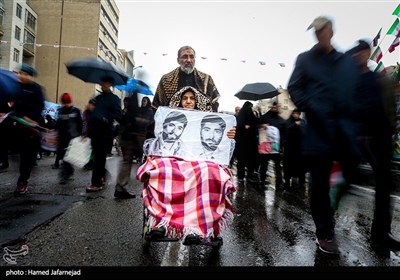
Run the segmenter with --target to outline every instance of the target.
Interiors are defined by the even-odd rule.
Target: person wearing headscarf
[[[222,229],[227,226],[232,219],[235,212],[229,197],[236,189],[234,185],[231,172],[227,166],[222,166],[215,161],[201,160],[188,161],[174,156],[155,156],[148,153],[146,161],[137,171],[137,177],[144,185],[142,195],[145,207],[145,213],[152,238],[158,238],[167,236],[182,239],[184,245],[199,244],[203,242],[222,242],[220,235]],[[192,87],[187,86],[175,93],[171,98],[168,106],[175,109],[180,108],[187,114],[197,110],[205,112],[212,112],[212,105],[207,97],[203,93]],[[227,132],[227,136],[234,141],[235,130],[234,126]],[[203,213],[203,219],[197,219],[199,213]],[[185,201],[184,205],[176,201]],[[145,141],[151,142],[152,138]],[[196,209],[195,213],[190,209]],[[215,201],[210,204],[211,200]]]
[[[123,158],[120,162],[114,196],[117,198],[127,199],[128,198],[135,198],[136,195],[128,191],[127,187],[130,181],[133,158],[135,157],[141,160],[143,153],[143,144],[146,138],[147,128],[154,119],[154,113],[152,108],[150,99],[146,96],[142,97],[140,106],[138,105],[137,90],[128,98],[124,99],[124,104],[126,102],[120,126],[119,141],[119,145],[121,149]]]
[[[85,110],[83,111],[83,115],[85,120],[86,126],[86,130],[83,135],[87,135],[88,133],[89,123],[90,117],[92,113],[95,108],[95,102],[93,98],[89,100]],[[88,163],[85,164],[84,169],[87,170],[92,170],[93,168],[93,157],[91,157]],[[54,163],[58,163],[59,161],[60,160],[56,158],[56,162]],[[55,166],[55,164],[51,167]],[[58,168],[57,166],[56,168]]]
[[[257,157],[258,159],[257,138],[257,126],[258,118],[254,114],[252,109],[253,105],[250,101],[246,101],[243,105],[239,112],[237,116],[236,141],[237,172],[237,175],[239,183],[244,183],[245,175],[248,182],[255,183],[254,177],[254,171],[256,167]],[[247,167],[247,177],[246,174],[246,169]]]
[[[286,133],[286,139],[285,146],[282,163],[283,163],[283,171],[285,183],[285,189],[289,190],[294,189],[295,185],[294,181],[290,179],[298,178],[298,187],[304,187],[305,181],[305,175],[307,171],[305,165],[305,161],[301,154],[302,150],[302,143],[306,127],[306,121],[300,117],[301,111],[296,108],[292,112],[289,118],[285,121]]]

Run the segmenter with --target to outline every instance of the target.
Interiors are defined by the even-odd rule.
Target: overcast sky
[[[177,52],[182,45],[191,45],[196,51],[196,68],[211,75],[221,95],[219,109],[233,111],[235,106],[245,103],[233,95],[247,83],[258,82],[269,82],[275,86],[286,87],[298,54],[311,48],[316,42],[313,31],[305,31],[316,16],[325,15],[333,19],[335,32],[332,42],[338,50],[344,51],[353,46],[356,40],[363,38],[373,39],[382,27],[379,45],[384,55],[382,61],[384,66],[395,65],[400,59],[400,47],[390,54],[387,50],[395,38],[386,34],[397,17],[392,14],[398,5],[399,1],[269,1],[147,1],[115,0],[120,12],[118,47],[129,51],[133,49],[136,66],[142,65],[147,75],[146,80],[154,90],[162,75],[178,67]],[[375,69],[376,63],[370,62],[371,69]],[[278,63],[284,63],[286,67],[281,67]],[[261,60],[266,65],[260,65]]]

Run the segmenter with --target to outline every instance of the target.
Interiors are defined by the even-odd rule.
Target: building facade
[[[280,109],[279,110],[280,114],[284,119],[288,119],[290,116],[292,112],[296,107],[291,99],[287,89],[280,88],[277,90],[281,93],[273,98],[262,100],[257,103],[254,107],[254,111],[255,110],[259,107],[261,108],[261,113],[264,114],[271,109],[272,105],[273,102],[277,102]]]
[[[37,29],[37,13],[24,1],[18,1],[0,0],[0,67],[10,70],[16,71],[21,64],[25,64],[33,66],[35,65],[35,48]]]
[[[98,85],[84,82],[68,73],[65,63],[81,57],[96,57],[112,63],[124,69],[124,58],[118,48],[119,10],[114,0],[54,0],[50,1],[36,0],[27,0],[28,5],[38,14],[37,42],[41,43],[41,47],[36,47],[36,68],[39,73],[36,79],[45,89],[48,101],[59,103],[60,96],[65,92],[71,93],[74,99],[74,104],[79,108],[84,109],[88,101],[98,93],[100,89]],[[115,88],[114,93],[121,98],[123,93]]]

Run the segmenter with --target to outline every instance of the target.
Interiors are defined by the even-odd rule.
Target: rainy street
[[[10,167],[7,172],[1,173],[0,187],[1,193],[0,210],[0,236],[2,249],[19,250],[24,244],[30,249],[26,254],[16,256],[15,264],[6,263],[3,255],[0,264],[2,271],[10,268],[19,269],[30,267],[95,267],[108,268],[179,267],[257,267],[261,268],[288,267],[400,267],[400,253],[371,247],[369,231],[373,209],[374,189],[370,186],[352,185],[340,202],[336,220],[336,234],[340,252],[340,256],[333,256],[320,252],[315,243],[314,226],[308,206],[308,188],[281,191],[270,185],[267,190],[248,184],[237,185],[237,192],[233,195],[232,200],[236,213],[232,224],[223,234],[223,245],[219,250],[211,247],[202,245],[186,246],[179,242],[151,242],[148,248],[143,248],[143,206],[140,196],[141,186],[135,177],[138,164],[133,165],[130,189],[138,196],[134,199],[120,200],[113,197],[115,180],[120,156],[115,155],[107,159],[107,168],[112,176],[103,191],[96,193],[85,193],[85,187],[90,184],[91,171],[77,170],[72,180],[65,185],[58,185],[57,174],[59,170],[51,168],[54,156],[44,156],[33,169],[28,192],[25,197],[13,198],[13,193],[18,172],[18,155],[10,155]],[[395,206],[392,227],[393,234],[400,237],[400,208],[398,192],[393,195],[393,201]]]

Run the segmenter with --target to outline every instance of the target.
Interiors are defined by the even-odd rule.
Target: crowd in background
[[[329,197],[329,178],[333,162],[339,161],[348,185],[352,184],[355,169],[362,158],[367,158],[374,172],[377,183],[376,190],[375,214],[371,232],[373,240],[398,249],[400,242],[391,233],[390,193],[393,188],[390,170],[395,117],[393,113],[394,101],[388,98],[394,87],[386,78],[369,70],[366,66],[371,49],[369,43],[360,40],[357,46],[344,54],[335,50],[330,41],[333,35],[332,20],[319,16],[308,28],[314,29],[318,42],[312,49],[299,55],[287,88],[296,107],[286,120],[280,114],[279,103],[273,102],[270,109],[262,115],[260,107],[253,108],[253,103],[247,101],[240,107],[235,108],[236,126],[229,136],[235,138],[235,146],[229,166],[232,170],[236,167],[237,187],[251,186],[266,188],[273,184],[276,191],[284,190],[291,191],[297,188],[309,188],[311,212],[316,226],[317,243],[322,251],[334,254],[338,253],[334,232],[334,218]],[[193,94],[192,101],[198,110],[218,112],[219,93],[211,76],[195,68],[195,50],[189,46],[184,46],[178,50],[177,62],[181,66],[162,76],[152,101],[147,96],[138,101],[138,91],[121,101],[112,91],[114,80],[110,77],[101,78],[101,93],[89,100],[86,108],[82,110],[74,106],[72,94],[63,93],[57,119],[42,115],[45,98],[42,87],[34,81],[35,69],[23,64],[18,71],[21,87],[13,102],[2,101],[0,105],[1,117],[12,111],[18,119],[6,118],[0,124],[1,140],[0,147],[0,172],[5,172],[9,167],[8,155],[16,149],[20,154],[19,172],[14,195],[19,196],[26,193],[32,167],[36,162],[38,153],[42,154],[40,143],[43,132],[56,131],[58,135],[58,147],[52,168],[59,169],[59,184],[65,184],[74,173],[74,166],[62,160],[71,140],[77,137],[90,138],[93,156],[84,168],[92,171],[91,185],[86,188],[87,192],[100,192],[107,181],[106,159],[111,153],[116,138],[118,155],[122,155],[116,182],[114,197],[119,198],[133,198],[137,196],[128,190],[133,162],[144,164],[146,159],[142,146],[154,128],[154,116],[159,106],[169,106],[172,97],[179,91],[179,106],[185,108],[182,102],[184,95],[178,90],[187,87],[192,88]],[[205,101],[194,100],[198,90]],[[267,177],[270,164],[274,175]],[[13,146],[13,139],[17,140],[17,145]]]

